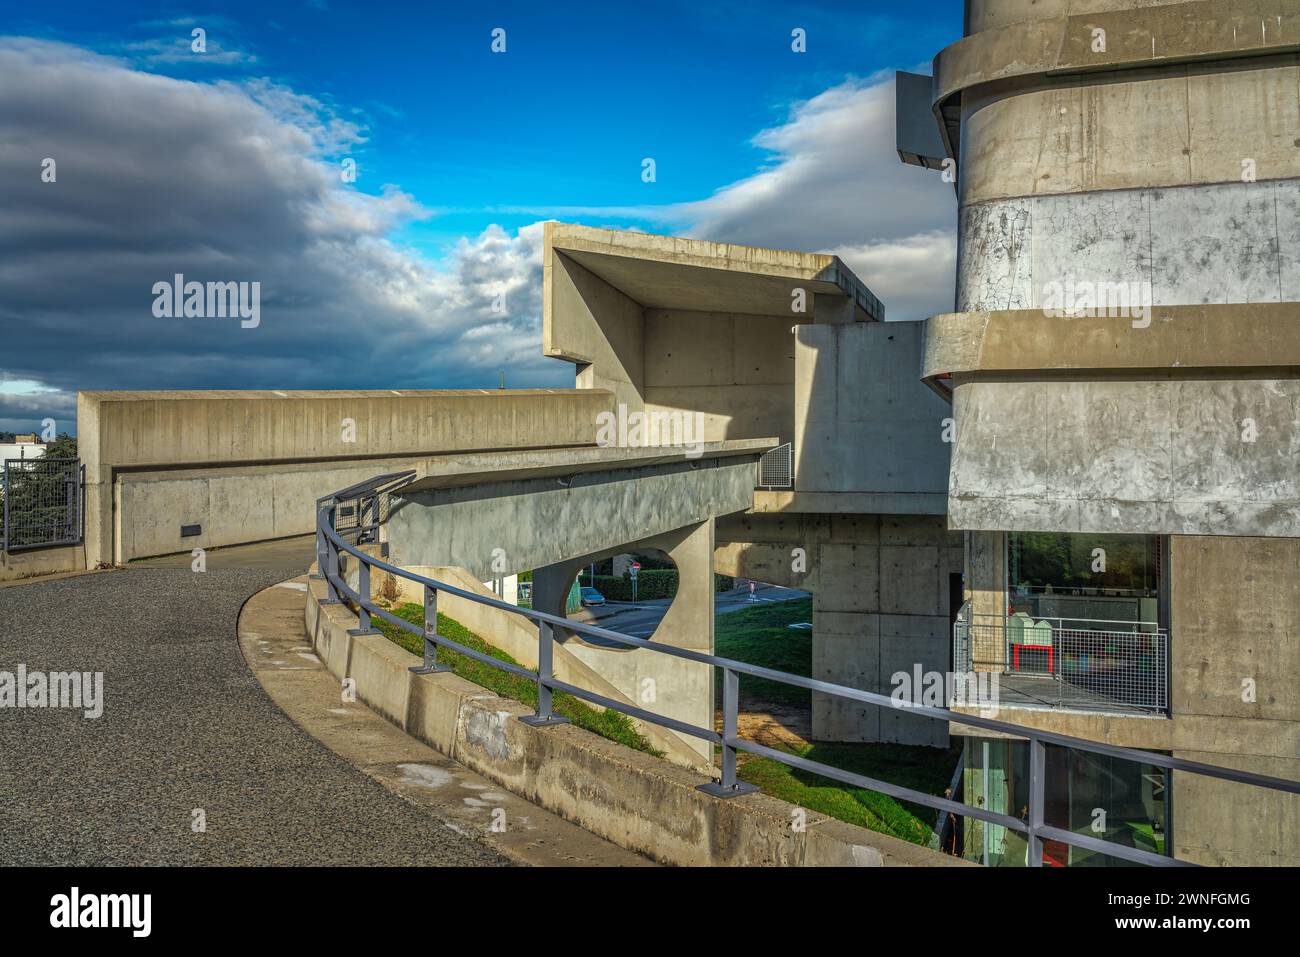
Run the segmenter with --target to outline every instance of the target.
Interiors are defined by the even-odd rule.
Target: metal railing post
[[[327,596],[321,603],[326,604],[342,604],[341,595],[334,581],[338,576],[340,569],[339,549],[335,543],[327,539],[324,571],[327,589]],[[328,525],[332,530],[335,526],[335,506],[331,505],[326,509]]]
[[[424,629],[423,664],[418,666],[411,666],[408,670],[415,674],[425,674],[446,672],[452,670],[450,666],[437,663],[437,591],[430,585],[424,584]]]
[[[1039,833],[1044,824],[1044,809],[1046,762],[1045,744],[1039,738],[1032,738],[1028,741],[1030,752],[1030,767],[1029,788],[1027,866],[1040,868],[1043,864],[1043,842]]]
[[[354,636],[370,635],[380,633],[372,626],[371,615],[367,604],[371,601],[371,591],[370,587],[371,569],[369,562],[363,558],[359,560],[358,611],[358,627],[354,629],[349,629],[348,634]]]
[[[324,579],[326,570],[327,554],[326,538],[322,528],[325,509],[317,502],[316,542],[317,572],[309,576],[314,579]]]
[[[520,721],[533,726],[546,726],[569,723],[569,719],[552,713],[552,691],[550,684],[553,677],[553,625],[544,621],[538,621],[539,639],[537,677],[538,701],[536,714],[531,716],[521,716]]]
[[[697,789],[721,798],[729,798],[760,790],[756,785],[736,781],[737,754],[735,744],[738,732],[739,675],[730,668],[723,666],[723,733],[720,780],[699,785]]]
[[[9,528],[10,520],[10,503],[12,495],[12,487],[10,481],[10,472],[8,459],[3,463],[4,481],[3,520],[3,532],[0,536],[0,541],[7,552],[9,550],[10,540]]]

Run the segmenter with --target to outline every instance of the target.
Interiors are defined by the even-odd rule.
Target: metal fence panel
[[[1112,709],[1162,713],[1169,707],[1167,675],[1169,648],[1169,632],[1153,623],[1090,622],[1082,619],[976,616],[973,621],[959,619],[954,629],[954,657],[969,670],[998,672],[1003,675],[1003,697],[1023,695],[1039,703],[1087,710]]]
[[[793,487],[793,466],[792,443],[785,443],[763,454],[758,461],[758,475],[756,484],[758,488],[765,489],[778,488],[785,489]]]
[[[83,503],[84,469],[78,459],[42,458],[31,459],[5,459],[4,467],[2,543],[5,551],[10,552],[31,548],[78,544],[83,540]]]

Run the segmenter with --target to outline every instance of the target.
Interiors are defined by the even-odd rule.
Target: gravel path
[[[250,594],[302,571],[292,566],[212,568],[200,575],[181,567],[144,567],[0,589],[0,670],[104,672],[103,717],[89,721],[77,710],[0,708],[0,865],[503,865],[507,861],[479,842],[452,831],[409,805],[327,750],[289,721],[266,696],[240,653],[235,631],[239,609]],[[194,809],[203,809],[207,830],[193,831]]]

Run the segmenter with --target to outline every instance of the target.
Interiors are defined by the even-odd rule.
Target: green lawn
[[[745,781],[758,785],[769,795],[846,822],[923,845],[929,844],[937,812],[924,806],[903,802],[881,793],[848,787],[832,780],[798,770],[773,759],[740,754],[738,776]],[[841,769],[942,797],[957,763],[960,749],[944,749],[885,744],[822,743],[783,748],[791,753]]]
[[[811,598],[777,603],[759,603],[752,607],[717,615],[715,622],[715,646],[717,655],[806,677],[811,675],[812,632],[808,630],[792,630],[789,624],[812,621]],[[806,708],[810,706],[810,691],[778,682],[741,675],[740,680],[741,693],[774,703]],[[721,670],[716,670],[716,688],[721,701]]]
[[[626,746],[661,757],[664,753],[652,747],[636,730],[630,718],[610,709],[597,709],[568,694],[558,692],[553,695],[553,711],[571,720],[573,724]],[[438,663],[449,665],[456,674],[502,696],[536,707],[537,691],[535,682],[498,669],[451,650],[439,648]],[[454,620],[440,613],[437,626],[439,634],[466,647],[507,663],[518,664],[511,656],[489,644]],[[375,616],[371,621],[390,640],[417,655],[423,656],[423,639]],[[391,610],[400,618],[423,627],[424,607],[417,603],[407,603]]]

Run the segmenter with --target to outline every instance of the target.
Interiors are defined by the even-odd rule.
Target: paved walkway
[[[209,553],[207,573],[192,573],[187,560],[0,589],[0,671],[103,671],[105,704],[102,718],[88,721],[80,711],[0,708],[0,865],[239,865],[502,865],[507,860],[473,837],[457,833],[330,752],[290,721],[268,698],[242,657],[236,637],[237,614],[244,601],[259,590],[300,572],[307,564],[288,548],[264,561],[223,560],[220,552]],[[196,833],[191,825],[195,808],[206,815],[206,832]]]

